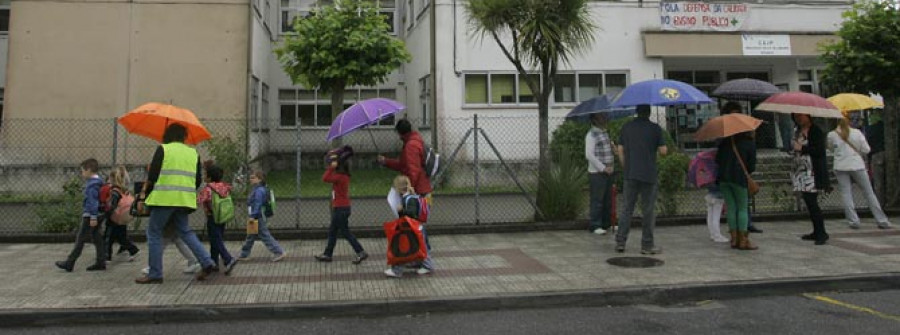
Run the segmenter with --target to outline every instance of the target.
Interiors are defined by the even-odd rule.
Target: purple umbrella
[[[327,141],[331,141],[337,138],[345,135],[355,130],[371,125],[375,124],[381,120],[395,114],[400,111],[407,108],[400,103],[389,99],[381,98],[375,98],[358,102],[347,109],[337,116],[331,126],[327,136]]]

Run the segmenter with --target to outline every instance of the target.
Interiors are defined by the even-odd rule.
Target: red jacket
[[[424,195],[432,192],[432,188],[428,177],[423,168],[424,152],[424,143],[420,134],[414,130],[400,137],[404,143],[401,155],[398,159],[384,159],[384,165],[389,168],[397,171],[409,178],[417,194]]]
[[[350,176],[342,173],[337,173],[333,167],[329,167],[323,175],[322,180],[328,183],[332,183],[332,208],[345,207],[350,207],[349,188],[350,180]]]
[[[224,182],[211,182],[201,189],[198,195],[197,200],[198,204],[203,208],[206,215],[212,215],[212,196],[211,191],[215,191],[221,198],[228,197],[232,187],[228,184]]]

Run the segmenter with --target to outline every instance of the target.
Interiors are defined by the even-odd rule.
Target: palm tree
[[[587,0],[470,0],[466,8],[471,32],[483,38],[489,37],[495,41],[537,98],[539,122],[539,180],[545,180],[550,170],[548,117],[549,101],[557,72],[561,63],[566,63],[575,55],[587,49],[592,43],[595,26],[590,17]],[[546,194],[544,186],[539,183],[537,196],[539,204]],[[529,75],[529,69],[538,68],[540,76]]]

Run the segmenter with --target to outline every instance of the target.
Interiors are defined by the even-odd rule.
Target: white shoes
[[[423,267],[421,268],[420,268],[415,272],[419,275],[426,275],[431,273],[433,271],[431,270]]]
[[[281,255],[275,256],[272,260],[272,262],[278,262],[282,260],[286,257],[286,253],[282,253]]]
[[[598,228],[594,230],[593,233],[599,235],[606,235],[607,233],[607,231],[601,228]]]
[[[718,236],[710,236],[711,240],[717,243],[725,243],[730,242],[730,239],[724,236],[720,235]]]
[[[395,273],[392,269],[388,269],[384,271],[384,274],[388,277],[399,278],[403,275]]]
[[[196,273],[202,269],[202,268],[201,264],[197,263],[190,263],[183,269],[183,273],[187,274],[191,274]]]

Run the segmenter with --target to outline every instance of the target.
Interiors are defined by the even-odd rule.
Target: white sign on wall
[[[742,34],[742,43],[743,55],[748,56],[787,56],[791,55],[790,35],[762,35]]]
[[[660,2],[660,17],[662,30],[685,31],[738,31],[749,16],[749,7],[745,4],[721,4],[701,2]]]

